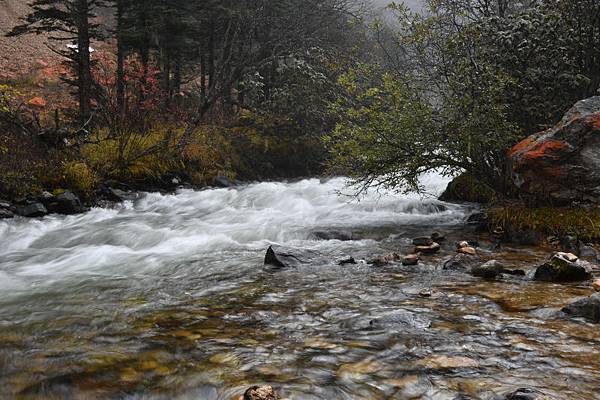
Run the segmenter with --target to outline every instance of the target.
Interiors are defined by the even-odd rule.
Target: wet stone
[[[402,260],[402,264],[405,266],[411,266],[418,265],[419,261],[419,258],[417,254],[412,254],[405,256]]]
[[[551,400],[545,396],[540,392],[532,389],[526,388],[520,388],[513,392],[506,395],[503,399],[506,400]]]
[[[416,246],[415,249],[415,253],[430,254],[434,254],[440,251],[441,247],[439,244],[434,242],[430,245],[426,246]]]
[[[503,265],[499,261],[495,260],[491,260],[481,265],[476,265],[472,267],[471,272],[472,275],[483,278],[490,279],[494,278],[501,274],[504,270]]]
[[[468,247],[462,247],[457,250],[458,254],[459,253],[470,255],[474,255],[473,256],[477,254],[477,252],[475,248],[467,246]]]
[[[555,253],[542,265],[537,268],[535,272],[534,279],[539,281],[556,282],[571,282],[587,280],[591,278],[591,265],[584,261],[579,260],[576,256],[570,253]]]
[[[439,243],[445,241],[445,235],[441,233],[437,232],[433,232],[435,233],[432,233],[431,238],[434,242]]]
[[[429,237],[419,237],[414,239],[413,240],[413,245],[418,246],[431,246],[434,242],[435,241],[431,238]]]
[[[275,392],[272,386],[254,386],[246,390],[241,400],[278,400],[279,396]]]
[[[563,308],[562,310],[564,313],[573,317],[581,317],[595,323],[600,323],[600,293],[596,293],[591,296],[587,298],[581,299]]]
[[[447,260],[444,264],[443,269],[446,270],[472,270],[476,266],[482,263],[480,258],[476,255],[474,256],[460,253]]]

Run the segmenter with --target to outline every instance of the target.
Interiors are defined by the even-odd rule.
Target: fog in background
[[[405,4],[413,10],[417,11],[421,9],[423,5],[423,0],[394,0],[398,3],[404,2]],[[378,7],[384,7],[391,2],[393,1],[391,0],[372,0],[373,4],[374,4]]]

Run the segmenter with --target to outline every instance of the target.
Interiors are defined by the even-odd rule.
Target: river
[[[18,219],[0,222],[0,399],[233,399],[253,384],[271,383],[288,399],[490,399],[520,387],[538,388],[552,398],[575,400],[600,399],[600,338],[596,325],[559,318],[558,309],[572,299],[591,293],[589,286],[542,284],[514,276],[486,282],[463,273],[441,271],[442,260],[452,254],[454,240],[479,240],[483,253],[528,271],[548,253],[541,248],[505,247],[494,254],[493,243],[463,224],[473,207],[440,202],[432,198],[386,192],[369,194],[359,200],[337,194],[345,190],[343,178],[324,181],[313,179],[290,183],[258,183],[232,189],[182,190],[172,195],[150,193],[113,209],[95,209],[78,216],[52,216],[39,220]],[[448,235],[441,254],[427,258],[417,267],[387,266],[378,268],[359,261],[380,254],[411,251],[411,238],[436,231]],[[274,243],[318,251],[330,257],[331,263],[294,270],[275,270],[262,267],[266,247]],[[434,174],[424,180],[429,193],[438,194],[447,182]],[[335,260],[351,255],[360,262],[354,265],[337,266]]]

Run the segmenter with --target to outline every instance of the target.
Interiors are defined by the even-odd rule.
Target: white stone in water
[[[571,253],[559,252],[554,255],[557,257],[559,257],[567,261],[572,262],[577,262],[579,258],[575,255]]]

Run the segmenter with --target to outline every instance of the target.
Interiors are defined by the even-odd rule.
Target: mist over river
[[[463,223],[475,207],[444,203],[435,199],[448,181],[432,174],[423,179],[430,196],[372,192],[359,201],[337,193],[347,191],[342,177],[325,181],[313,179],[290,183],[258,183],[230,189],[183,190],[171,195],[151,193],[113,209],[96,208],[82,215],[0,221],[0,398],[55,399],[234,399],[252,384],[270,383],[288,399],[490,399],[520,387],[538,388],[554,398],[577,400],[600,399],[600,337],[595,325],[558,318],[557,313],[566,300],[590,293],[586,286],[536,283],[515,276],[487,282],[463,273],[442,271],[443,260],[452,254],[455,240],[480,240],[483,253],[494,247]],[[418,267],[387,266],[378,268],[361,261],[378,255],[412,252],[412,238],[441,231],[448,237],[441,253],[424,259]],[[262,266],[266,248],[273,243],[317,251],[332,261],[299,269],[272,270]],[[528,270],[548,254],[538,248],[504,248],[499,256],[513,266]],[[349,255],[360,261],[355,265],[337,265],[337,261]]]

